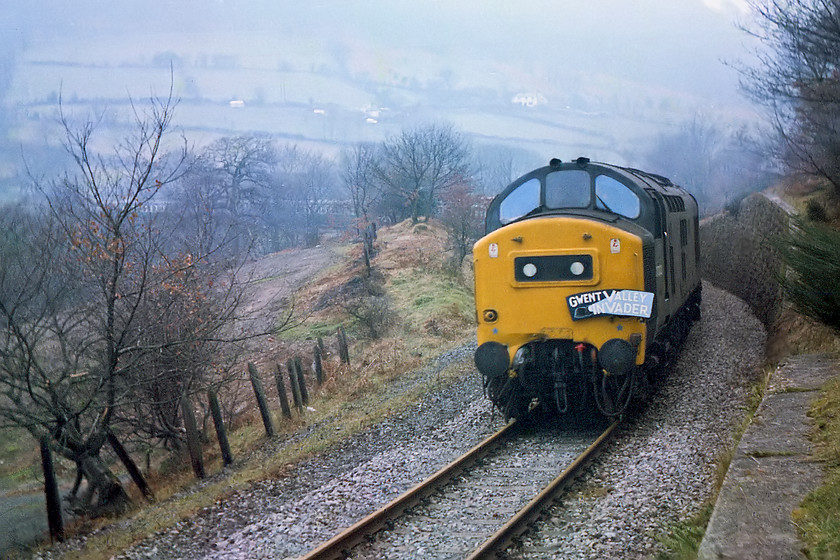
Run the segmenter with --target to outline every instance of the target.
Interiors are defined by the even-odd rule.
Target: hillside
[[[171,525],[224,496],[265,479],[283,476],[289,465],[335,443],[408,406],[433,387],[443,387],[466,372],[449,369],[430,375],[418,369],[449,349],[465,344],[473,334],[472,288],[457,273],[446,268],[445,234],[435,222],[412,225],[405,222],[380,229],[371,278],[366,275],[359,244],[339,239],[318,248],[279,252],[254,262],[243,272],[252,278],[246,305],[263,311],[266,323],[271,322],[293,301],[295,310],[294,326],[277,337],[255,343],[247,360],[257,364],[265,387],[275,396],[273,369],[295,355],[308,357],[317,338],[322,337],[326,345],[324,385],[317,386],[308,362],[305,366],[310,395],[309,407],[286,422],[278,409],[272,411],[279,436],[267,441],[246,375],[219,391],[220,400],[239,413],[231,424],[230,441],[237,464],[224,472],[215,439],[204,447],[207,482],[196,485],[186,457],[159,455],[152,460],[155,467],[149,478],[158,502],[149,507],[135,491],[137,509],[126,516],[122,529],[88,537],[85,558],[110,557],[114,552],[140,536]],[[5,491],[0,501],[18,504],[15,514],[3,518],[4,539],[15,539],[47,530],[43,517],[39,459],[26,434],[5,434],[0,449],[0,487]],[[348,313],[354,301],[370,296],[372,290],[388,306],[374,317],[380,330],[378,339],[371,339],[369,325]],[[338,362],[335,334],[338,325],[346,327],[350,346],[351,363],[347,365]],[[73,527],[87,533],[110,524],[106,519]],[[73,466],[59,462],[59,473],[72,478]],[[297,443],[295,434],[319,434]],[[0,551],[17,542],[0,540]],[[400,377],[396,390],[390,382]]]

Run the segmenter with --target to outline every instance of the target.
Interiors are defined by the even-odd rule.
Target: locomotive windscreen
[[[539,213],[566,210],[593,210],[611,213],[633,220],[640,218],[641,204],[638,194],[627,184],[615,177],[606,174],[594,164],[582,169],[578,166],[567,168],[545,167],[528,174],[512,184],[492,202],[488,210],[486,228],[488,233],[523,217]]]

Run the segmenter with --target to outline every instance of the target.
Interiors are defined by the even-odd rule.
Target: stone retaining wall
[[[742,201],[735,215],[728,213],[719,214],[703,220],[700,225],[701,269],[703,278],[743,299],[751,308],[757,317],[767,328],[772,325],[781,310],[781,291],[775,277],[781,272],[781,263],[770,241],[788,229],[788,215],[783,209],[762,194],[752,194]]]

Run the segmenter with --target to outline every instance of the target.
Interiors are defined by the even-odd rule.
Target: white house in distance
[[[520,105],[524,107],[535,107],[539,105],[543,105],[547,103],[547,99],[539,92],[533,93],[519,93],[514,96],[511,101],[512,103]]]

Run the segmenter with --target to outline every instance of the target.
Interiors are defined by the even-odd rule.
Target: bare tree
[[[227,268],[227,259],[215,265],[211,253],[199,254],[187,250],[170,253],[165,260],[153,266],[152,277],[158,279],[147,288],[146,296],[138,308],[136,322],[143,327],[135,346],[126,348],[123,383],[129,396],[117,409],[115,423],[122,427],[128,439],[142,442],[147,449],[158,443],[169,449],[181,449],[186,442],[179,402],[182,396],[205,391],[208,387],[223,384],[236,375],[234,367],[243,354],[241,335],[232,333],[234,324],[246,324],[237,312],[242,294],[241,285],[236,277],[240,272],[238,267]]]
[[[377,147],[371,144],[360,143],[350,149],[343,152],[341,159],[341,180],[352,201],[354,215],[359,223],[360,229],[365,228],[370,221],[369,213],[378,200],[380,195],[376,179]]]
[[[47,204],[45,210],[1,223],[0,237],[3,268],[0,283],[0,425],[25,427],[36,439],[49,435],[55,450],[75,464],[88,485],[75,505],[92,513],[122,510],[130,499],[100,454],[110,430],[136,416],[128,412],[140,397],[137,382],[156,363],[178,368],[196,364],[197,357],[214,349],[209,344],[227,337],[237,298],[233,286],[217,286],[206,254],[166,252],[158,212],[152,211],[155,195],[182,174],[187,156],[185,144],[179,150],[164,152],[163,145],[176,103],[170,98],[153,98],[145,111],[135,108],[133,134],[126,136],[108,155],[94,152],[96,123],[91,121],[75,126],[62,114],[67,149],[76,163],[76,171],[39,187]],[[203,307],[211,295],[217,300],[210,318]],[[182,392],[190,390],[194,377],[176,387]],[[164,359],[168,354],[184,360]]]
[[[219,177],[215,170],[208,168],[201,159],[193,156],[197,163],[169,189],[162,211],[172,224],[172,235],[169,241],[169,247],[176,250],[183,246],[191,247],[193,251],[203,254],[213,251],[217,260],[226,259],[233,263],[244,256],[241,246],[241,240],[233,242],[241,234],[237,225],[231,221],[231,217],[225,206],[219,184]]]
[[[743,197],[745,193],[759,190],[767,186],[769,173],[747,131],[743,129],[728,131],[700,114],[695,114],[692,118],[679,125],[672,133],[660,135],[654,142],[646,158],[646,168],[651,169],[686,188],[697,198],[702,213],[709,214],[722,210],[726,205]]]
[[[715,204],[712,183],[716,169],[721,163],[720,155],[724,150],[726,142],[726,135],[718,126],[701,114],[695,114],[692,118],[682,123],[671,133],[663,134],[656,139],[647,156],[647,167],[688,189],[696,196],[704,209]],[[718,206],[718,210],[725,202],[721,200]]]
[[[333,213],[335,173],[334,163],[323,156],[306,150],[294,145],[289,145],[282,149],[279,154],[271,205],[273,221],[277,228],[283,231],[291,244],[313,246],[319,242],[321,228],[327,224],[328,219]]]
[[[260,221],[267,190],[271,187],[273,168],[277,161],[277,152],[269,135],[252,135],[248,136],[226,137],[213,142],[202,154],[205,180],[210,180],[216,189],[212,196],[218,209],[227,215],[230,226],[239,236],[240,240],[236,243],[242,249],[251,245],[252,240],[260,234],[254,228]]]
[[[500,192],[520,174],[535,167],[546,164],[545,160],[538,154],[522,148],[492,144],[486,145],[477,145],[473,151],[475,188],[480,194],[494,196]]]
[[[441,219],[448,233],[448,243],[453,253],[453,263],[456,267],[460,266],[466,256],[471,253],[472,244],[483,234],[483,219],[485,209],[481,203],[481,197],[475,193],[474,188],[468,179],[464,179],[449,189],[443,196]]]
[[[436,210],[440,194],[468,175],[468,151],[465,139],[451,125],[430,125],[405,132],[383,144],[380,162],[376,169],[377,177],[387,192],[385,200],[393,204],[402,204],[400,217],[410,217],[414,223],[418,222],[421,215],[432,216]]]
[[[327,219],[330,208],[327,204],[334,187],[335,179],[335,172],[334,163],[321,155],[311,153],[306,156],[305,168],[299,176],[295,191],[304,220],[305,246],[312,247],[320,243],[320,231],[327,223]]]
[[[753,66],[741,66],[743,87],[754,99],[768,108],[771,122],[779,140],[774,155],[793,171],[810,174],[828,180],[836,193],[840,194],[840,73],[836,62],[840,59],[840,3],[828,0],[771,0],[749,2],[758,22],[757,27],[745,30],[759,39],[766,49],[756,53],[758,62]]]
[[[304,221],[299,205],[298,196],[300,177],[304,172],[307,158],[307,153],[296,145],[286,145],[280,147],[277,154],[277,160],[270,189],[268,194],[264,216],[264,220],[268,227],[273,249],[278,250],[286,246],[296,246],[302,244]]]
[[[668,176],[680,184],[694,186],[703,186],[708,185],[725,144],[725,134],[717,125],[701,114],[696,113],[692,118],[682,123],[673,134],[661,136],[652,152],[650,161],[654,169],[661,170],[664,175],[667,169]]]

